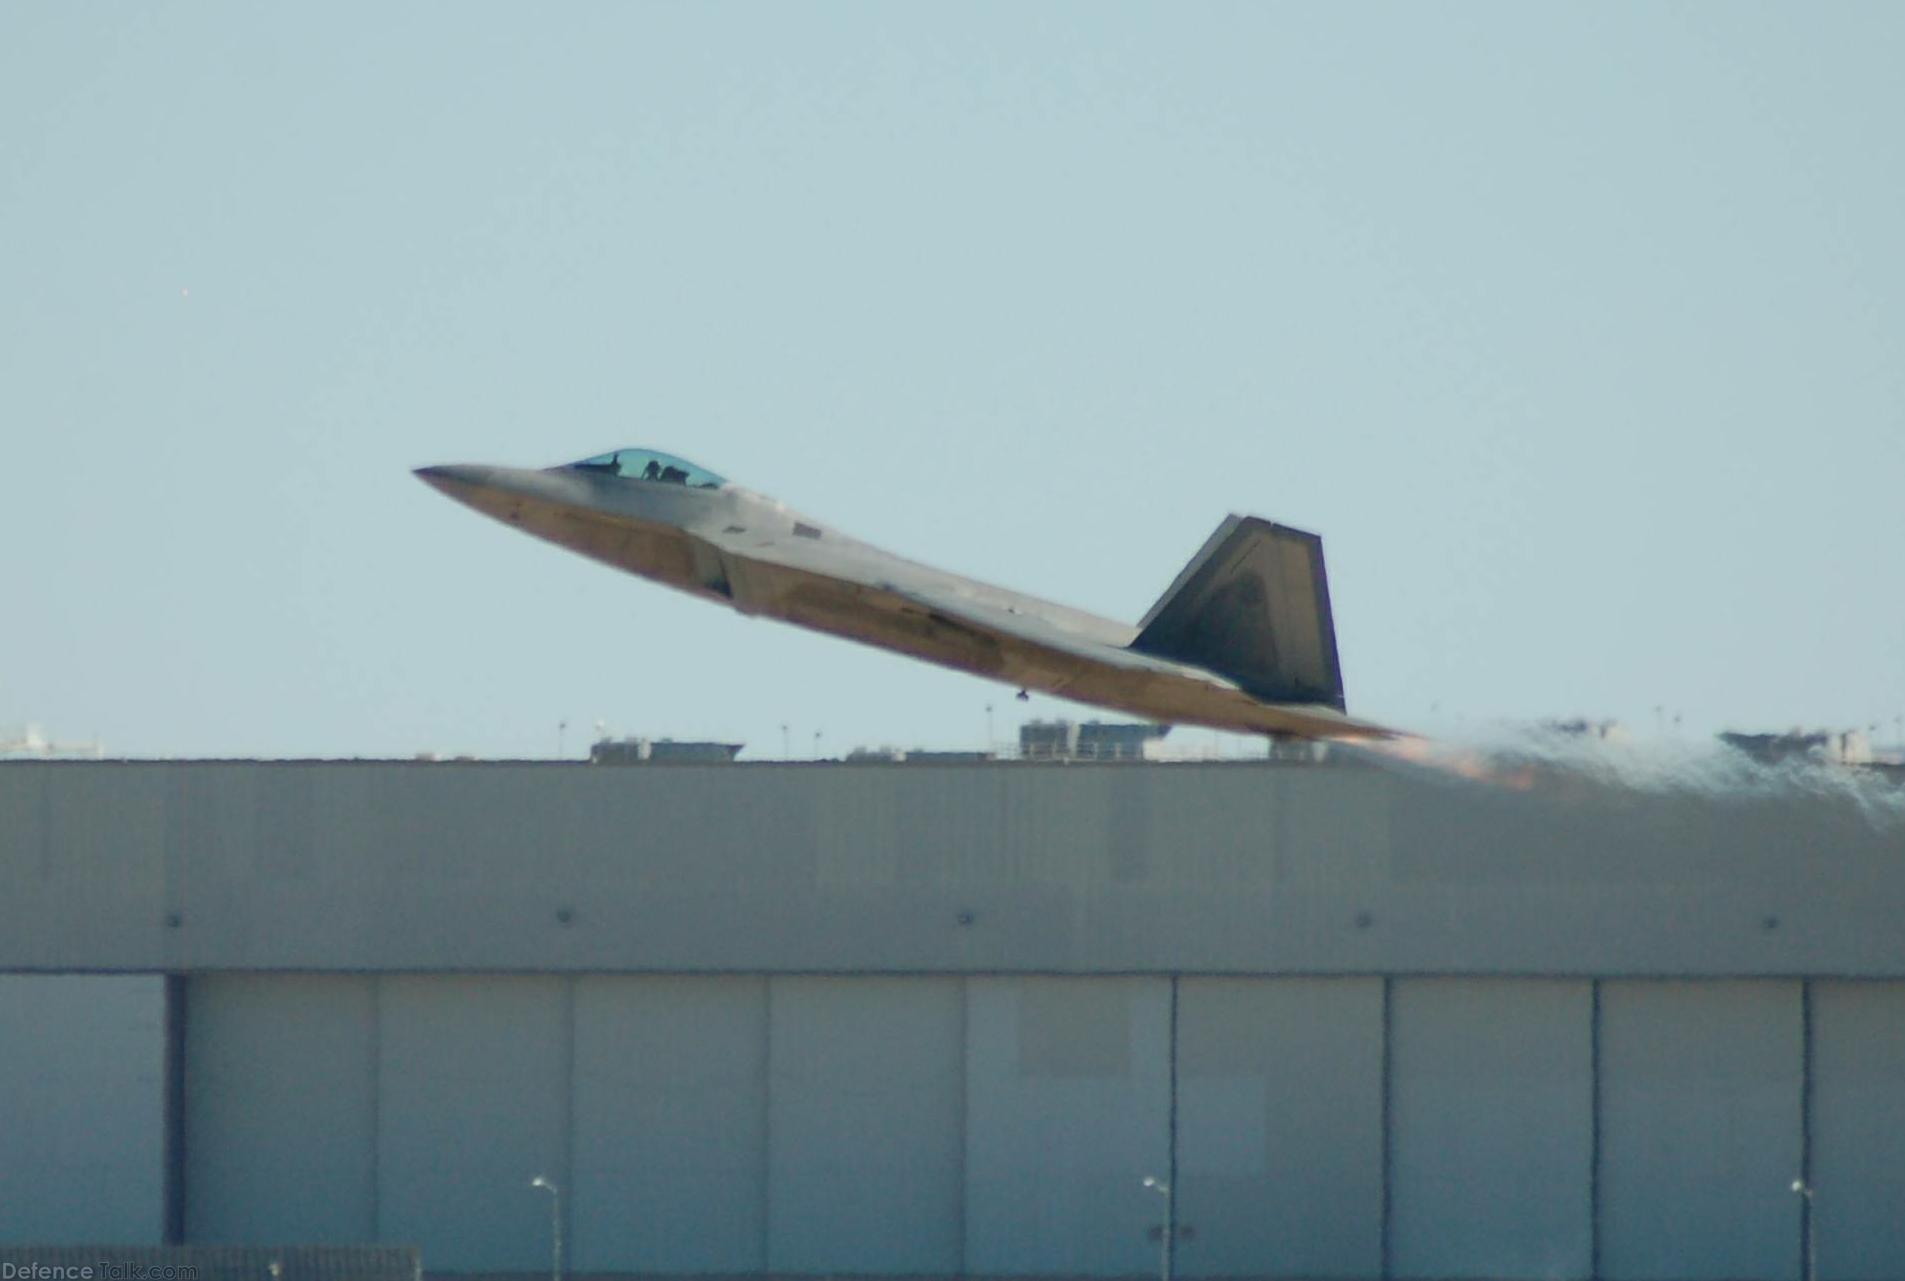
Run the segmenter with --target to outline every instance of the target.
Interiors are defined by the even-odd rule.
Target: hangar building
[[[1167,1239],[1181,1277],[1749,1279],[1843,1279],[1905,1276],[1905,829],[1843,800],[1788,789],[1736,796],[1627,792],[1550,776],[1523,791],[1352,764],[688,764],[629,769],[530,763],[14,762],[0,770],[0,1245],[414,1243],[432,1273],[546,1274],[552,1203],[530,1178],[556,1182],[572,1270],[595,1275],[1129,1277],[1155,1273]]]

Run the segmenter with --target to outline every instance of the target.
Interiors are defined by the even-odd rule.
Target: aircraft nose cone
[[[419,479],[452,498],[464,499],[473,492],[491,486],[494,478],[494,468],[478,465],[460,464],[431,466],[416,469],[414,473]]]

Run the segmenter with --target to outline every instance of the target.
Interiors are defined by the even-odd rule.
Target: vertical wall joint
[[[1386,975],[1381,980],[1380,1077],[1381,1182],[1380,1197],[1380,1276],[1386,1280],[1393,1276],[1393,1194],[1395,1155],[1394,1129],[1393,1036],[1394,979]]]
[[[1602,1274],[1602,1172],[1603,1156],[1602,1119],[1604,1106],[1602,1032],[1602,982],[1596,978],[1590,985],[1590,1163],[1588,1184],[1590,1241],[1590,1277],[1599,1278]]]
[[[1165,1213],[1163,1225],[1165,1273],[1167,1279],[1175,1275],[1178,1226],[1178,1201],[1180,1192],[1178,1154],[1179,1126],[1179,995],[1180,977],[1174,973],[1169,980],[1168,1031],[1168,1117],[1167,1186],[1169,1193],[1165,1199]]]
[[[166,974],[163,983],[163,1118],[163,1156],[161,1222],[162,1241],[169,1245],[185,1244],[187,1219],[187,1135],[186,1056],[188,981],[183,974]]]
[[[1814,1175],[1813,1162],[1814,1102],[1815,1082],[1813,981],[1803,978],[1800,983],[1801,1049],[1799,1180],[1805,1191],[1799,1202],[1801,1211],[1799,1241],[1802,1281],[1814,1281],[1814,1261],[1816,1252],[1813,1183]]]

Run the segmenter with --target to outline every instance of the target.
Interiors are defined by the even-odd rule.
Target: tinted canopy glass
[[[726,484],[725,478],[678,457],[654,450],[630,448],[586,459],[571,465],[575,468],[615,475],[626,479],[678,485],[701,489],[717,489]]]

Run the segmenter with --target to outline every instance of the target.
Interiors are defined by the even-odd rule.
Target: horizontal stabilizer
[[[1343,710],[1345,703],[1320,536],[1255,518],[1231,515],[1217,529],[1141,622],[1132,650],[1200,667],[1229,679],[1255,697],[1267,702],[1319,703]]]

